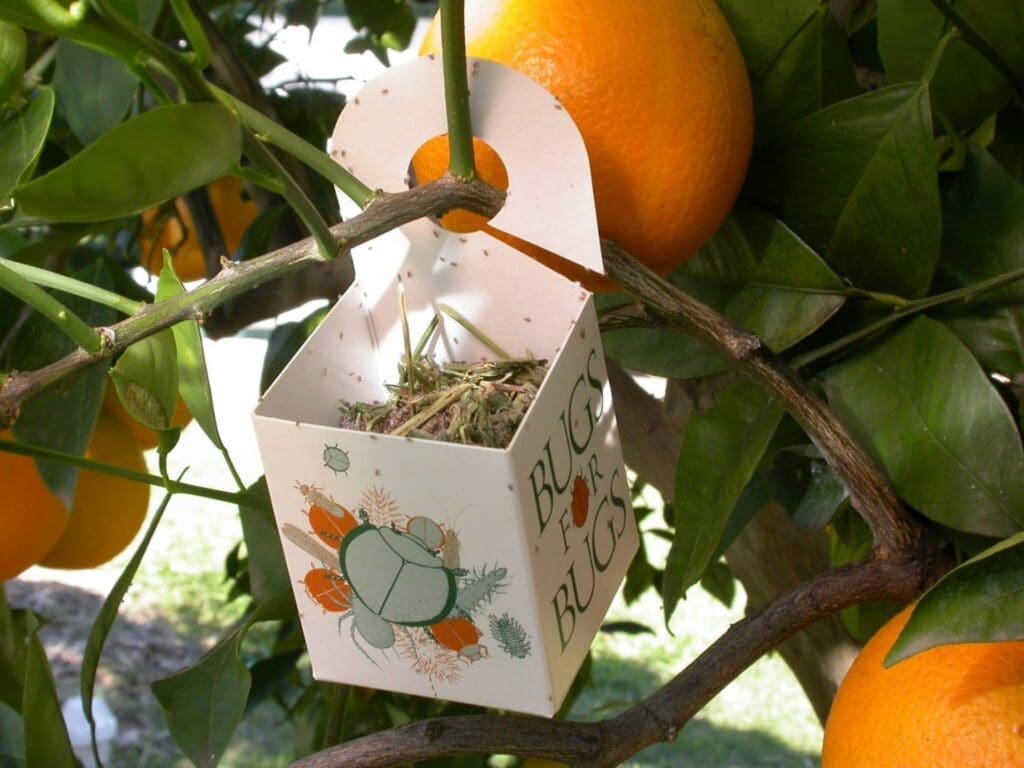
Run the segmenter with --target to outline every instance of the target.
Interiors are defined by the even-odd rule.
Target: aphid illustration
[[[517,620],[505,612],[501,616],[489,615],[489,626],[492,634],[500,646],[506,653],[514,658],[522,659],[530,655],[532,651],[531,644],[525,630]]]
[[[469,618],[461,616],[450,617],[430,626],[428,631],[438,644],[456,653],[467,662],[473,663],[489,655],[488,649],[483,645],[479,643],[482,634]]]
[[[329,468],[336,474],[346,473],[350,466],[350,462],[348,454],[336,445],[332,446],[325,445],[322,456],[325,467]]]
[[[328,568],[312,568],[304,577],[303,582],[308,596],[326,612],[341,613],[348,611],[351,605],[351,587],[346,583],[341,575]]]
[[[578,474],[573,482],[571,502],[571,510],[573,522],[576,527],[582,527],[585,523],[589,513],[589,489],[586,480],[582,474]]]

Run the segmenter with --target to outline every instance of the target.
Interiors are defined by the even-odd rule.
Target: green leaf
[[[411,8],[405,0],[344,0],[350,21],[354,29],[363,31],[362,35],[350,41],[345,47],[345,52],[350,53],[373,52],[383,64],[388,65],[388,50],[402,51],[408,46],[416,24],[416,18]]]
[[[24,31],[18,26],[0,21],[0,108],[2,108],[9,98],[19,90],[24,72],[27,43]]]
[[[839,102],[789,125],[755,152],[748,180],[748,194],[774,211],[833,266],[860,287],[914,297],[923,295],[929,287],[939,254],[941,222],[936,165],[927,90],[917,85],[898,85]]]
[[[167,494],[153,515],[141,541],[112,588],[107,594],[90,630],[83,654],[81,674],[81,694],[83,710],[93,730],[93,737],[95,740],[95,725],[92,708],[96,677],[100,659],[107,637],[117,618],[120,606],[145,555],[172,496]]]
[[[68,222],[101,221],[134,214],[228,174],[239,161],[241,149],[241,128],[233,115],[221,105],[209,103],[191,103],[160,107],[119,125],[56,169],[15,189],[14,196],[24,214]]]
[[[920,599],[907,623],[886,658],[885,665],[889,666],[935,646],[954,643],[1024,641],[1024,533],[1020,533],[975,556],[947,574]]]
[[[687,425],[677,469],[674,515],[675,537],[668,556],[663,586],[666,621],[687,588],[698,581],[707,568],[717,557],[720,544],[738,501],[761,461],[784,414],[783,407],[750,381],[742,380],[720,393],[714,406],[706,412],[694,414]]]
[[[195,320],[185,320],[171,327],[177,352],[177,381],[181,396],[193,417],[213,444],[223,452],[224,448],[218,429],[203,346],[198,324]],[[156,301],[164,301],[184,293],[184,285],[176,275],[168,259],[161,270],[156,295]]]
[[[718,0],[717,4],[726,18],[740,46],[754,81],[760,80],[778,53],[798,31],[809,15],[814,13],[820,4],[817,0],[773,0],[770,12],[766,12],[765,0]]]
[[[35,162],[44,144],[54,110],[54,95],[52,90],[43,86],[21,110],[0,121],[0,199],[7,200],[10,194],[25,173]]]
[[[131,345],[122,353],[110,374],[119,398],[126,411],[149,430],[161,431],[169,428],[176,401],[178,385],[175,339],[170,330],[164,330],[143,339]]]
[[[29,623],[29,633],[27,640],[24,698],[22,708],[26,765],[50,768],[77,768],[78,764],[75,758],[60,709],[60,705],[46,653],[38,633],[39,623],[33,618]]]
[[[59,44],[53,83],[59,109],[75,136],[84,144],[90,144],[119,124],[130,106],[139,83],[138,78],[125,66],[124,62],[64,39]]]
[[[251,593],[257,602],[266,600],[273,596],[287,592],[291,587],[280,538],[271,507],[269,493],[265,477],[261,477],[244,492],[248,503],[239,504],[239,513],[244,541],[249,558],[249,576]]]
[[[250,673],[240,656],[241,645],[253,623],[287,617],[292,594],[289,586],[288,595],[258,605],[241,626],[225,637],[195,665],[181,672],[153,682],[152,689],[164,712],[173,739],[197,768],[211,768],[218,764],[244,714],[251,683]]]
[[[844,303],[844,284],[813,251],[775,218],[755,207],[738,207],[707,245],[683,267],[668,278],[677,287],[757,334],[770,349],[780,353],[822,326]],[[662,329],[614,331],[603,335],[606,353],[629,369],[668,377],[689,378],[727,370],[729,363],[715,351],[679,332]]]
[[[0,701],[0,768],[24,768],[25,752],[22,719],[18,710]]]
[[[932,108],[936,114],[942,114],[957,127],[971,127],[1006,104],[1012,95],[1012,89],[1003,74],[961,36],[952,41],[943,55],[930,86]],[[953,26],[932,3],[919,0],[878,0],[878,47],[890,84],[921,80],[931,61],[940,40]],[[1004,57],[1018,65],[1024,64],[1024,34],[1024,7],[1019,0],[961,0],[953,4],[957,13],[967,18]]]
[[[761,142],[794,121],[833,103],[857,95],[858,88],[844,30],[834,18],[827,4],[821,4],[804,22],[796,32],[775,55],[764,73],[754,85],[757,142]]]
[[[728,565],[722,560],[717,560],[710,565],[701,578],[699,583],[702,588],[727,608],[731,608],[735,600],[737,588],[736,579]]]
[[[946,223],[943,238],[943,255],[936,281],[937,291],[953,290],[1021,267],[1024,262],[1024,186],[1018,183],[984,150],[973,144],[968,144],[964,170],[943,192],[943,216]],[[1004,288],[979,296],[970,302],[951,306],[940,316],[989,370],[1000,372],[1011,378],[1024,373],[1024,281],[1019,281]]]
[[[89,367],[75,377],[65,379],[36,395],[25,403],[13,430],[18,440],[80,456],[84,454],[100,410],[109,362],[103,361]],[[48,320],[34,312],[19,330],[12,344],[10,363],[14,369],[35,370],[54,362],[75,350],[75,344]],[[38,459],[35,464],[47,486],[70,508],[78,475],[78,469],[62,462]],[[63,299],[66,307],[94,327],[110,325],[117,317],[113,310],[77,297],[69,296]],[[75,278],[105,288],[110,288],[110,277],[104,266],[98,263],[92,267],[70,275]]]
[[[871,350],[826,371],[824,382],[831,406],[887,472],[900,496],[930,519],[954,529],[991,536],[1005,536],[1016,532],[1024,521],[1024,452],[1013,416],[973,356],[952,333],[939,323],[921,316]]]

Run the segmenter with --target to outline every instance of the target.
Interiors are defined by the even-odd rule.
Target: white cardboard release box
[[[593,298],[588,292],[485,233],[453,234],[429,220],[417,220],[355,250],[357,279],[264,396],[254,414],[257,437],[315,677],[322,679],[548,716],[558,711],[639,545],[615,421]],[[454,307],[511,355],[549,360],[547,376],[509,447],[498,449],[344,430],[338,426],[338,401],[384,401],[404,350],[397,296],[401,283],[413,339],[437,316],[440,302]],[[510,177],[509,197],[492,225],[600,272],[602,268],[587,156],[575,125],[550,94],[520,74],[489,61],[470,62],[474,131],[500,154]],[[411,157],[421,144],[445,131],[441,61],[425,58],[391,70],[368,85],[343,112],[332,140],[332,154],[373,189],[404,189]],[[495,354],[460,325],[445,317],[430,351],[439,361],[479,361]]]

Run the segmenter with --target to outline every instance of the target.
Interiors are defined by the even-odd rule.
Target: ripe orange
[[[110,560],[127,547],[141,527],[147,511],[150,492],[149,485],[83,469],[79,475],[72,506],[70,522],[57,543],[39,562],[45,567],[74,569],[94,567]],[[85,454],[86,458],[139,472],[147,471],[142,450],[126,427],[108,413],[101,412]]]
[[[55,495],[50,492],[41,479],[31,458],[0,451],[0,487],[3,491],[0,503],[0,582],[15,578],[22,572],[39,561],[59,540],[67,527],[70,519],[66,508]],[[0,439],[14,440],[10,431],[0,431]]]
[[[205,258],[185,199],[180,197],[175,200],[176,216],[161,216],[158,208],[149,209],[142,214],[142,227],[139,238],[141,263],[152,275],[158,275],[163,265],[162,252],[164,248],[171,252],[176,273],[183,282],[206,279]],[[242,182],[234,176],[227,176],[210,183],[206,189],[220,228],[229,255],[238,248],[246,231],[259,214],[259,208],[245,196]]]
[[[821,768],[1024,768],[1024,642],[1008,642],[950,645],[933,648],[886,669],[881,664],[911,614],[908,607],[883,626],[863,649],[840,686],[826,725]]]
[[[636,7],[614,0],[471,0],[466,7],[467,50],[469,55],[508,64],[541,84],[563,104],[578,126],[588,149],[600,232],[660,274],[666,275],[694,254],[722,224],[738,194],[746,172],[753,141],[753,105],[747,70],[736,40],[713,0],[647,0]],[[440,19],[435,18],[421,49],[422,54],[440,53]],[[444,168],[414,168],[419,182],[439,176]],[[493,173],[481,162],[481,175],[485,180]]]
[[[108,386],[104,394],[103,411],[115,417],[122,425],[126,427],[140,447],[145,451],[157,447],[159,440],[157,433],[142,424],[130,415],[121,403],[113,386]],[[179,393],[176,400],[170,423],[170,427],[184,427],[192,420],[192,416]]]

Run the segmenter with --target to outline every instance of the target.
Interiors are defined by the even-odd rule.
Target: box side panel
[[[536,623],[528,554],[522,547],[523,533],[506,452],[324,428],[259,416],[255,420],[274,510],[315,675],[322,679],[544,715],[553,714],[543,646]]]
[[[338,421],[338,398],[369,401],[385,397],[384,379],[376,358],[376,342],[364,302],[362,286],[358,282],[353,284],[296,354],[261,399],[255,413],[259,416],[328,427],[334,427]]]
[[[566,694],[638,548],[638,537],[612,404],[593,300],[586,303],[512,449],[515,483],[527,534],[527,546],[532,555],[534,586],[539,605],[541,628],[557,706]]]

